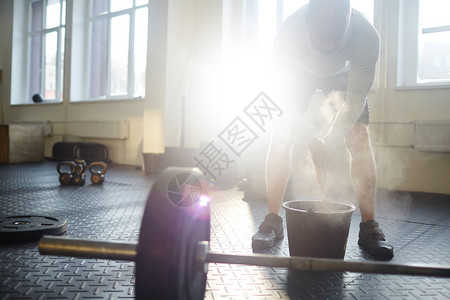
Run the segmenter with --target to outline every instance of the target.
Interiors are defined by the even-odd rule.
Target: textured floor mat
[[[84,186],[60,187],[54,161],[34,164],[0,165],[0,202],[2,215],[31,214],[53,215],[67,219],[67,236],[111,240],[137,241],[144,205],[154,178],[132,168],[111,165],[102,186],[91,185],[89,179]],[[209,264],[206,299],[442,299],[447,299],[450,294],[450,280],[441,278],[350,273],[315,273],[295,272],[284,269],[253,266]],[[118,299],[134,297],[134,262],[129,262],[44,256],[37,252],[37,242],[0,244],[0,299]],[[425,263],[450,264],[450,203],[446,196],[408,195],[381,192],[378,199],[377,212],[381,226],[396,249],[392,263],[420,262]],[[212,251],[235,254],[252,254],[251,238],[267,212],[267,204],[263,202],[242,202],[243,193],[234,188],[212,193],[211,245]],[[353,215],[345,259],[365,261],[373,259],[364,254],[357,244],[360,216],[358,211]],[[287,235],[283,240],[264,253],[289,256]]]

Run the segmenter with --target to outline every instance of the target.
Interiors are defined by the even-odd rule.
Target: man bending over
[[[378,224],[374,219],[376,182],[376,169],[369,137],[369,110],[367,96],[373,84],[380,45],[379,37],[375,29],[361,13],[351,8],[350,0],[310,0],[309,4],[303,7],[287,19],[277,34],[274,50],[275,75],[277,79],[277,99],[284,112],[283,120],[274,128],[266,165],[266,176],[269,213],[252,239],[253,250],[259,250],[271,247],[275,242],[283,238],[283,225],[280,211],[291,166],[291,152],[294,145],[298,148],[311,151],[318,181],[323,189],[326,184],[328,165],[339,158],[335,149],[345,145],[351,156],[351,173],[362,217],[358,243],[365,252],[377,258],[388,259],[393,258],[393,247],[386,239]],[[303,118],[304,113],[313,94],[318,88],[326,95],[332,92],[340,92],[345,100],[334,121],[332,128],[323,140],[319,140]]]

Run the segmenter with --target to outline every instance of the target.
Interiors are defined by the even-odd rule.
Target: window
[[[44,102],[63,102],[63,94],[71,101],[141,98],[145,96],[145,83],[148,30],[148,0],[87,0],[83,1],[51,0],[16,0],[14,4],[13,29],[13,44],[11,72],[11,105],[32,103],[33,95],[39,94]]]
[[[147,39],[148,1],[140,0],[96,0],[91,3],[89,51],[88,55],[89,59],[87,94],[87,99],[102,99],[143,97],[145,93],[145,78]]]
[[[417,83],[444,82],[450,82],[450,18],[448,14],[450,8],[450,4],[448,0],[427,0],[425,1],[420,1],[419,8],[419,15],[418,50],[419,48],[417,79]]]
[[[65,0],[40,0],[29,2],[30,20],[28,27],[28,59],[29,63],[28,74],[28,94],[30,100],[34,95],[39,94],[44,101],[53,100],[62,100],[63,80],[64,56],[65,14]]]
[[[309,2],[309,0],[283,0],[281,3],[281,7],[279,7],[279,13],[282,17],[282,21],[283,21],[301,7]]]
[[[441,85],[450,83],[450,19],[447,14],[450,9],[450,2],[447,0],[404,0],[400,2],[399,47],[397,82],[397,86],[418,86]]]

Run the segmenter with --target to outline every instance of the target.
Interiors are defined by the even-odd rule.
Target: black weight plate
[[[47,216],[23,215],[25,216],[4,216],[0,217],[0,242],[9,242],[28,241],[39,240],[44,235],[58,235],[64,233],[66,230],[66,222],[65,220]]]
[[[205,268],[195,268],[194,261],[195,249],[199,241],[210,241],[210,207],[208,201],[203,201],[200,195],[205,193],[200,179],[202,175],[198,169],[174,168],[166,168],[156,179],[148,197],[142,220],[136,259],[136,282],[135,287],[136,299],[204,299],[207,275]],[[179,201],[193,196],[193,201]]]

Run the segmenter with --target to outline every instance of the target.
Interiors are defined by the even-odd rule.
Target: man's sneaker
[[[374,257],[382,259],[391,259],[393,256],[393,247],[385,238],[383,231],[379,228],[379,224],[374,220],[370,220],[360,224],[360,228],[358,244],[364,251]]]
[[[272,247],[276,241],[282,240],[284,236],[283,233],[283,219],[276,214],[272,213],[266,215],[264,220],[259,227],[259,231],[252,236],[252,247],[254,251],[263,250]]]

